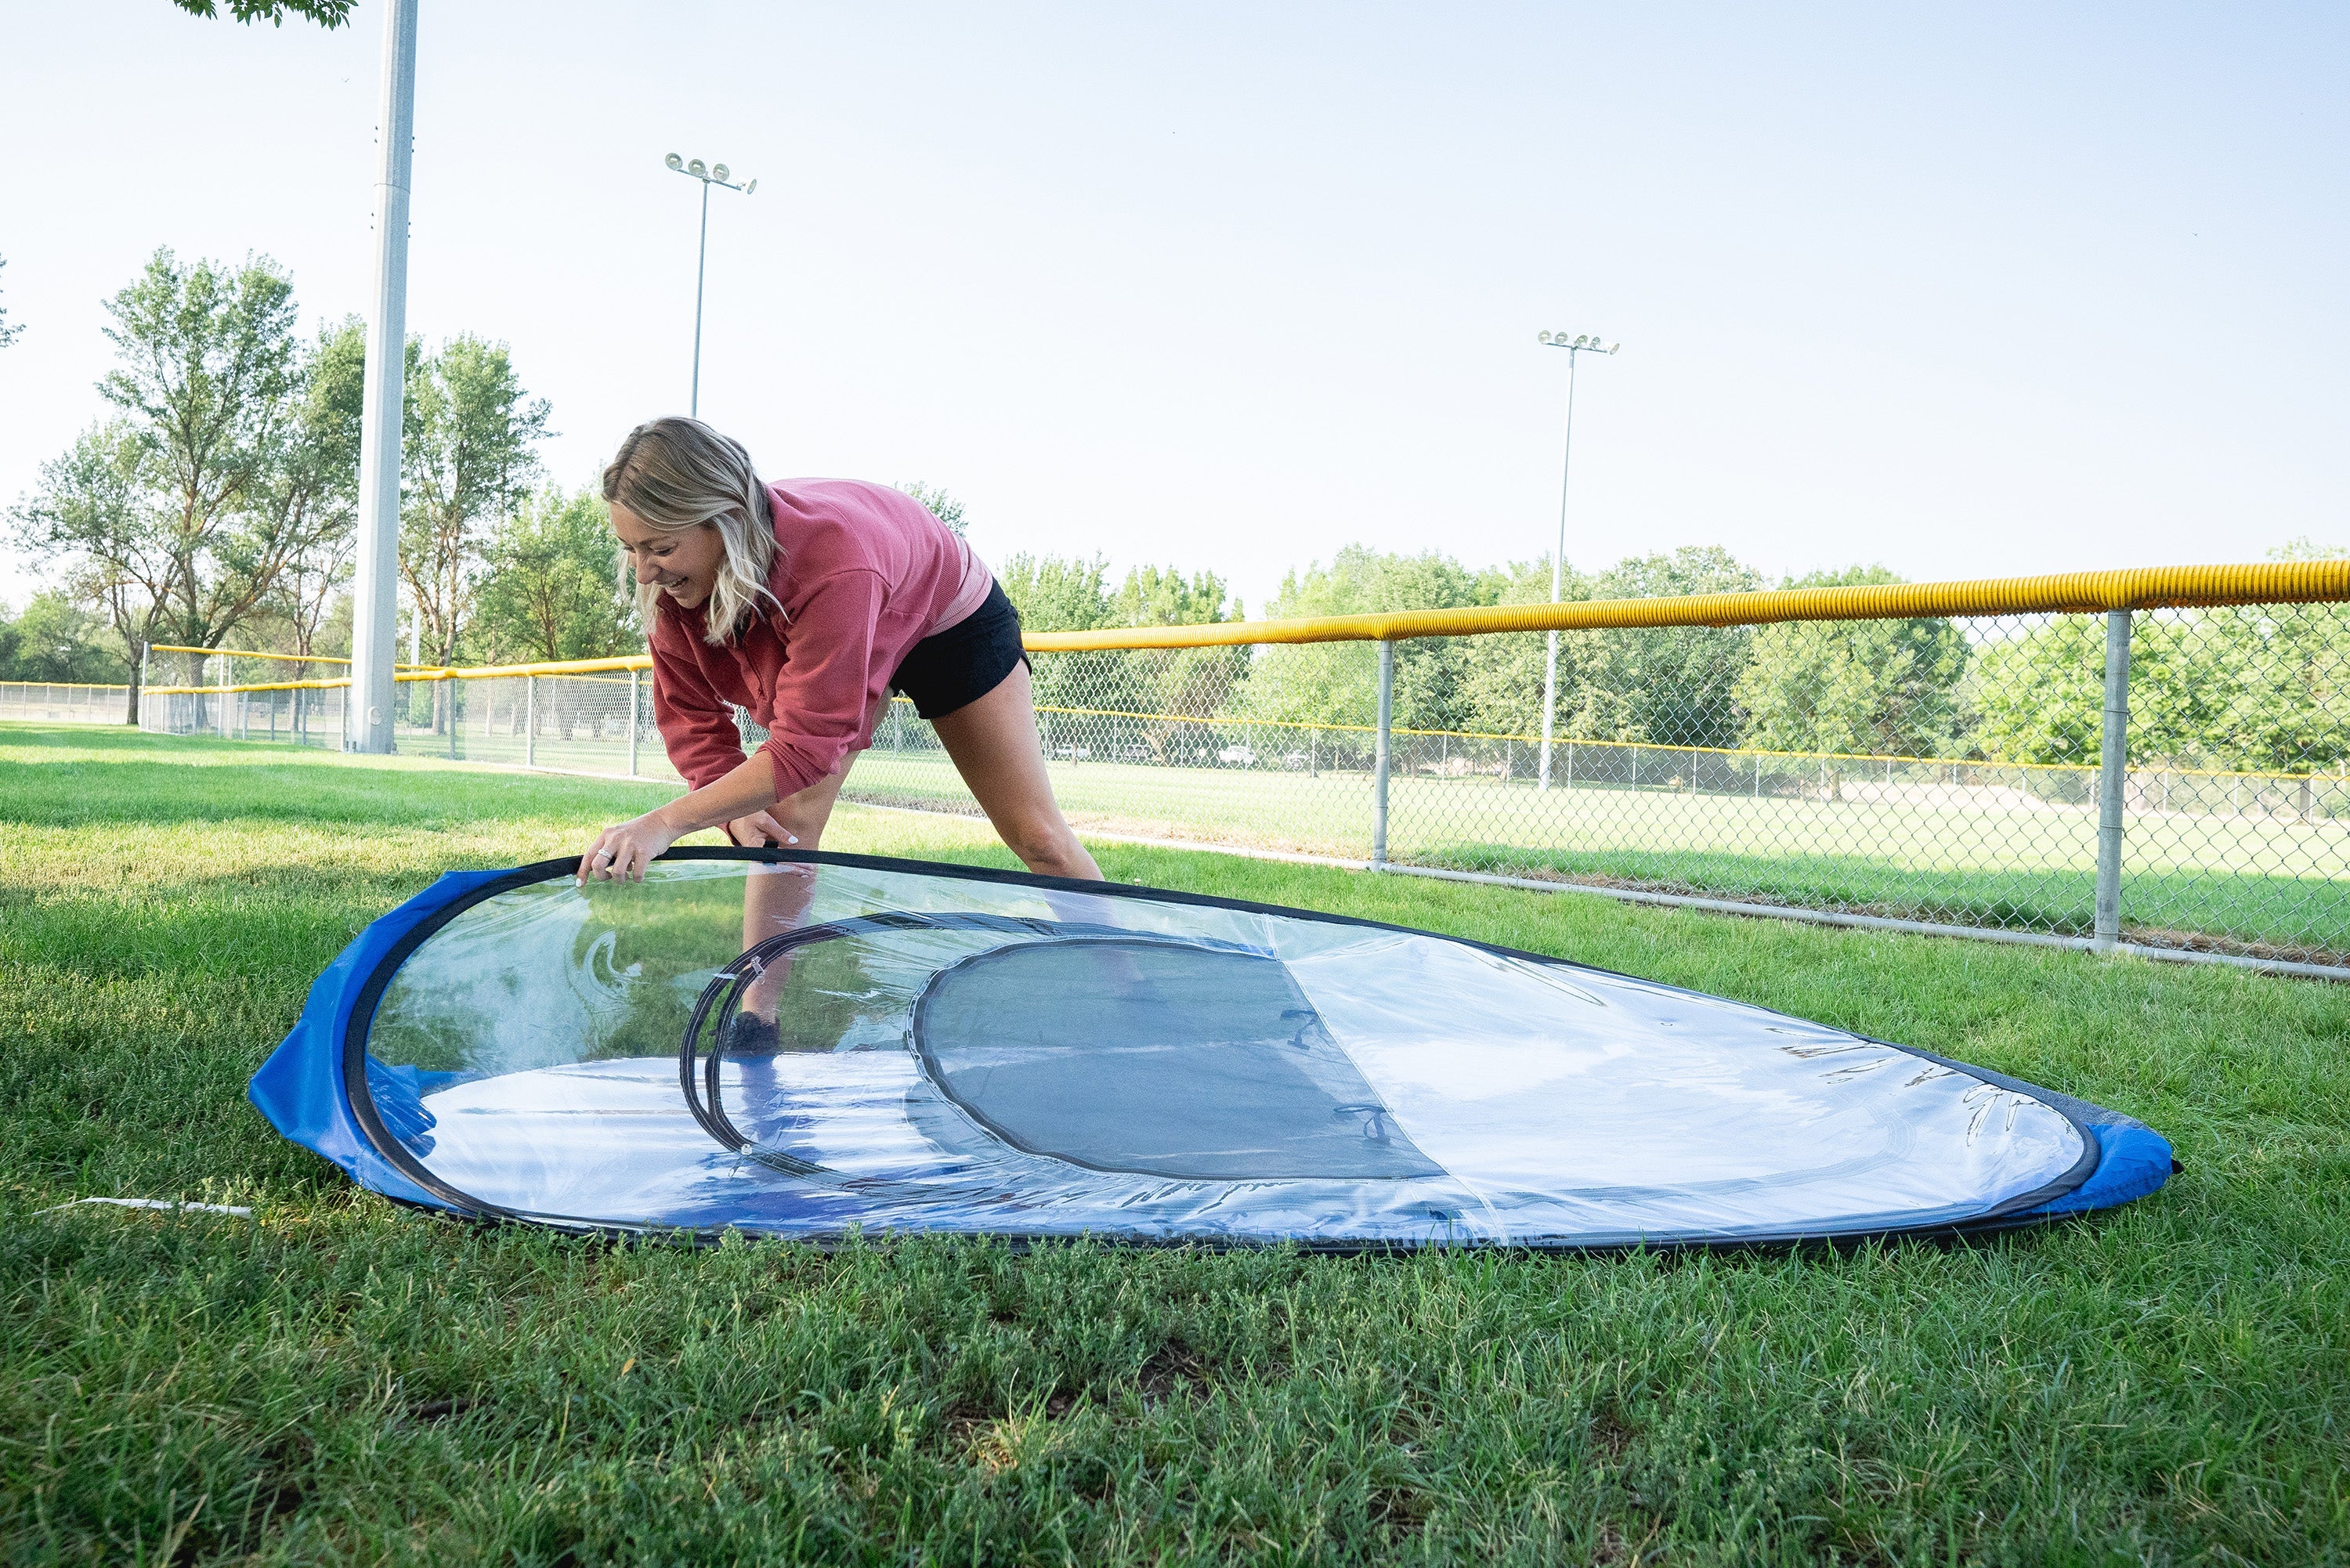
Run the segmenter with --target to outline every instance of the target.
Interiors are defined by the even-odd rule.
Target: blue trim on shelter
[[[2099,1144],[2099,1163],[2078,1187],[2046,1204],[2023,1212],[2016,1219],[2037,1220],[2119,1206],[2155,1192],[2167,1182],[2174,1168],[2173,1149],[2168,1140],[2137,1120],[2095,1107],[2098,1116],[2083,1121]]]
[[[251,1079],[247,1097],[283,1136],[338,1165],[361,1186],[398,1199],[452,1211],[455,1207],[419,1186],[381,1156],[362,1129],[348,1101],[342,1067],[344,1044],[353,1006],[369,977],[395,944],[419,924],[487,882],[511,875],[505,870],[447,872],[432,885],[366,927],[314,982],[300,1018],[286,1038]]]

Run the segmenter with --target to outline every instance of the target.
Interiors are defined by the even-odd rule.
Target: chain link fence
[[[505,674],[411,670],[396,677],[394,740],[401,753],[598,775],[677,780],[652,722],[649,671],[632,670],[546,674]],[[155,674],[176,678],[177,683],[151,683],[140,693],[140,726],[153,732],[295,744],[336,751],[345,749],[348,683],[339,659],[307,659],[231,650],[160,649],[152,654]]]
[[[53,722],[120,724],[126,721],[130,689],[124,685],[80,684],[0,680],[0,720]]]
[[[1033,654],[1040,741],[1061,805],[1084,831],[1361,863],[1394,872],[1555,887],[1816,919],[2350,971],[2350,604],[2326,602],[2091,613],[1901,617],[1571,629],[1559,632],[1550,735],[1543,735],[1549,636],[1536,632],[1189,647],[1101,647]],[[404,753],[577,773],[674,779],[652,725],[649,671],[410,673],[400,680],[398,744]],[[148,729],[340,747],[343,689],[331,679],[252,680],[286,668],[213,654],[141,702]],[[969,815],[977,809],[932,730],[902,700],[891,703],[851,772],[844,799]],[[1179,639],[1146,629],[1115,637],[1135,645]]]
[[[1529,634],[1211,649],[1099,650],[1035,655],[1040,729],[1058,797],[1075,823],[1099,831],[1364,862],[1399,872],[1487,877],[2010,936],[2197,951],[2292,964],[2350,966],[2350,607],[2322,603],[2126,614],[2124,756],[2106,789],[2107,616],[2058,615],[1825,621],[1561,632],[1551,743],[1541,735],[1547,637]],[[850,777],[847,798],[931,809],[972,809],[929,727],[895,710]],[[2114,853],[2117,919],[2099,931],[2100,852]],[[1378,718],[1384,661],[1389,721],[1383,746]]]

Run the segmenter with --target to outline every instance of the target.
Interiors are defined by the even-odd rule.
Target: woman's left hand
[[[587,879],[641,881],[650,862],[668,848],[681,835],[663,825],[657,811],[605,830],[579,862],[575,880],[582,885]]]

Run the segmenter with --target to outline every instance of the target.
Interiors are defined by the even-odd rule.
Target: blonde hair
[[[662,534],[681,534],[703,525],[716,529],[724,548],[706,607],[707,643],[727,643],[758,611],[761,599],[782,610],[766,584],[777,553],[768,496],[743,446],[695,419],[668,416],[641,424],[628,434],[603,475],[602,494]],[[642,623],[650,629],[662,597],[658,587],[639,583],[638,604]]]

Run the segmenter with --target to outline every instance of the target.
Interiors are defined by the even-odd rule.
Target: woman
[[[1101,872],[1059,813],[1043,760],[1016,611],[969,546],[911,498],[887,487],[850,481],[808,480],[763,485],[742,445],[692,419],[665,418],[633,430],[603,476],[612,529],[633,562],[653,659],[654,713],[671,760],[691,788],[683,797],[602,833],[579,861],[579,879],[641,879],[650,861],[684,835],[723,826],[734,844],[816,847],[856,752],[866,746],[892,689],[913,700],[1003,840],[1035,873],[1098,881]],[[769,730],[767,742],[745,759],[731,704]]]

